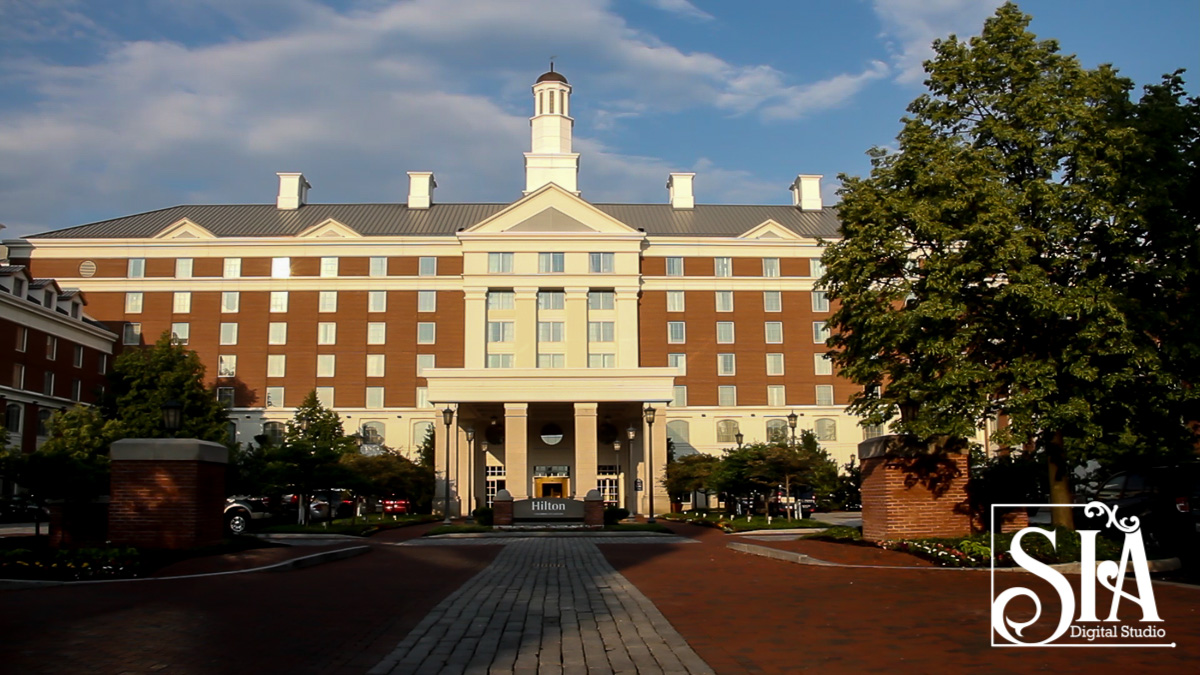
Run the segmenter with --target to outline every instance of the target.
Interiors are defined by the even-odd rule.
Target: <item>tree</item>
[[[999,8],[976,39],[935,41],[935,58],[926,64],[928,92],[909,105],[896,153],[873,149],[870,178],[842,177],[842,239],[827,247],[823,286],[840,305],[831,318],[833,357],[844,375],[865,386],[849,407],[875,425],[894,419],[901,408],[917,411],[892,426],[930,442],[947,436],[967,439],[988,418],[1003,413],[1008,423],[996,436],[997,442],[1018,446],[1029,444],[1046,454],[1052,503],[1071,503],[1068,468],[1085,458],[1165,453],[1187,447],[1178,415],[1141,416],[1156,404],[1174,412],[1194,397],[1181,382],[1193,382],[1174,371],[1139,307],[1150,294],[1130,288],[1135,271],[1148,289],[1162,284],[1148,256],[1116,253],[1145,239],[1148,213],[1137,204],[1143,189],[1131,182],[1130,166],[1145,150],[1129,94],[1131,84],[1108,66],[1086,71],[1052,41],[1039,41],[1027,29],[1030,19],[1011,3]],[[1071,526],[1071,509],[1053,509],[1055,524]],[[1195,242],[1195,225],[1183,238]]]
[[[119,424],[122,437],[141,438],[160,438],[168,435],[162,427],[162,405],[173,400],[182,403],[181,428],[175,436],[224,443],[228,442],[228,417],[226,409],[217,399],[213,390],[205,386],[205,368],[197,353],[174,342],[167,330],[152,347],[129,349],[115,359],[110,377],[110,392],[101,405],[104,417]]]
[[[682,502],[695,492],[701,492],[708,493],[710,478],[721,461],[716,456],[700,453],[680,457],[668,462],[662,482],[663,486],[671,497]]]
[[[85,503],[109,492],[109,445],[121,437],[121,427],[116,421],[104,419],[95,407],[76,406],[68,410],[55,412],[48,422],[50,435],[34,453],[23,453],[19,447],[6,449],[0,459],[0,470],[28,490],[40,504],[48,500],[65,500]]]
[[[267,446],[263,449],[268,468],[280,485],[292,486],[298,496],[298,522],[305,525],[308,521],[308,503],[313,492],[320,487],[328,487],[348,477],[341,464],[342,456],[358,452],[355,439],[345,434],[340,418],[336,412],[323,406],[317,398],[316,391],[311,390],[288,423],[283,443],[278,446]]]
[[[403,496],[414,503],[423,496],[432,494],[433,485],[431,481],[427,481],[425,473],[420,466],[395,451],[385,448],[383,452],[373,455],[365,455],[357,453],[347,453],[341,457],[340,462],[347,470],[350,476],[349,486],[359,495],[373,497],[385,497],[391,495]]]

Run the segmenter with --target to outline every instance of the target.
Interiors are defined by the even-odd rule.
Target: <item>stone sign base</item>
[[[541,527],[579,527],[581,522],[584,527],[602,527],[604,510],[602,497],[598,491],[593,489],[589,491],[583,503],[576,500],[557,498],[533,498],[514,502],[510,493],[506,490],[499,490],[493,501],[493,524],[497,527],[508,527],[516,525],[535,524]]]
[[[915,442],[914,438],[898,435],[890,435],[867,440],[859,444],[862,473],[863,538],[872,541],[934,537],[968,536],[972,530],[972,518],[966,490],[968,469],[965,445],[948,438],[928,445]]]

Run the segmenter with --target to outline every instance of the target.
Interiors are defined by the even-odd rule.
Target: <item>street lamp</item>
[[[636,430],[634,425],[631,423],[627,429],[628,449],[628,465],[631,475],[636,476],[634,467],[632,451],[636,434]],[[624,499],[624,506],[628,506],[628,476],[623,482],[622,489],[622,496]],[[637,509],[632,509],[632,511]]]
[[[465,431],[466,438],[468,443],[468,469],[467,486],[469,498],[468,502],[471,509],[468,513],[466,520],[467,524],[474,524],[473,512],[477,508],[474,483],[473,460],[473,442],[475,434],[474,427],[468,427]]]
[[[648,492],[648,523],[655,523],[653,499],[653,486],[652,482],[653,470],[652,466],[653,458],[653,426],[656,410],[653,406],[647,406],[644,410],[644,415],[648,428],[647,439],[648,443],[647,464],[647,475],[646,488]]]
[[[796,439],[796,431],[798,418],[799,416],[792,410],[787,417],[789,428],[790,426],[791,440],[791,447],[795,449]]]
[[[442,412],[446,431],[446,452],[444,502],[444,519],[443,523],[447,525],[451,524],[450,509],[450,428],[454,412],[448,405]]]
[[[742,449],[744,438],[744,434],[739,430],[735,435],[735,440],[737,444],[739,450]]]
[[[163,427],[170,438],[175,438],[176,434],[181,429],[183,404],[176,400],[170,400],[162,404],[161,409]]]

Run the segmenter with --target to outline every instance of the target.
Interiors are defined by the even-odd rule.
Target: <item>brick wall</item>
[[[114,444],[111,466],[111,496],[109,506],[109,539],[115,543],[148,548],[183,549],[218,543],[223,535],[224,488],[226,465],[223,461],[203,461],[201,453],[213,451],[200,446],[215,446],[219,452],[224,449],[216,444],[186,439],[168,440],[131,439]]]
[[[949,537],[970,534],[972,527],[966,491],[968,477],[966,456],[960,453],[949,452],[908,457],[890,455],[862,459],[863,538],[872,541],[934,537]]]

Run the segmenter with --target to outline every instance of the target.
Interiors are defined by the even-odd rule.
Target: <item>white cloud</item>
[[[648,4],[660,10],[681,15],[690,18],[704,20],[714,20],[712,15],[700,9],[687,0],[646,0]]]
[[[953,34],[963,37],[978,34],[985,20],[1001,4],[1001,0],[875,0],[872,7],[884,26],[883,36],[888,42],[898,81],[906,83],[922,82],[924,78],[923,62],[933,57],[931,45],[934,40]]]

